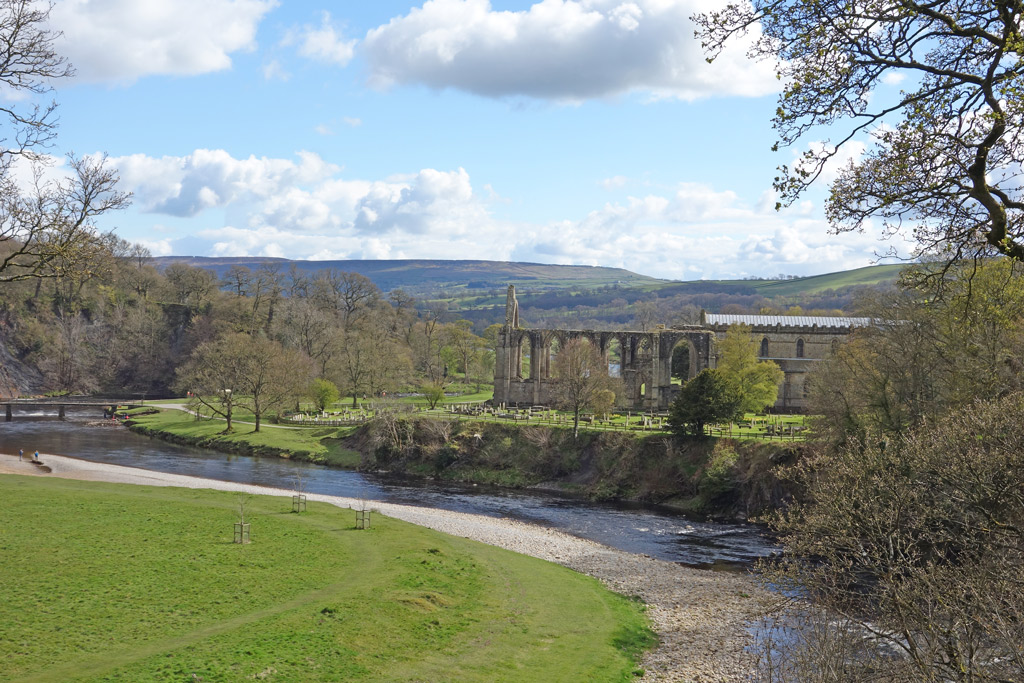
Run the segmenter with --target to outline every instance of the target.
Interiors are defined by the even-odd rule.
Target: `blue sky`
[[[813,274],[869,265],[886,246],[875,233],[829,236],[822,209],[824,186],[797,205],[776,213],[770,187],[778,164],[791,163],[799,150],[769,151],[775,139],[769,126],[778,86],[771,65],[747,62],[741,45],[708,66],[687,17],[715,6],[706,0],[436,0],[414,3],[388,0],[319,2],[251,0],[58,0],[50,19],[64,35],[57,47],[77,68],[76,78],[56,84],[62,125],[54,157],[67,153],[107,153],[134,199],[132,209],[104,218],[101,227],[148,246],[155,255],[262,255],[310,259],[377,258],[470,258],[616,266],[659,277],[682,279]]]

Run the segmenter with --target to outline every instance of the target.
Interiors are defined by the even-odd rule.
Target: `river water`
[[[130,432],[124,427],[94,427],[86,422],[101,420],[99,409],[68,409],[66,421],[56,420],[56,413],[16,411],[13,422],[0,422],[0,452],[15,453],[20,449],[71,456],[88,460],[206,478],[289,489],[301,488],[307,492],[407,504],[513,519],[539,524],[624,550],[700,568],[743,570],[757,559],[769,555],[777,549],[758,527],[745,524],[728,524],[691,520],[669,509],[642,505],[597,503],[544,492],[523,491],[401,480],[280,459],[230,455],[208,450],[174,445]]]

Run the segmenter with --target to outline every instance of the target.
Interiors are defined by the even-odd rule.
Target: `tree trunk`
[[[261,412],[254,412],[255,420],[255,427],[254,432],[260,432]]]
[[[574,411],[574,442],[578,440],[579,422],[579,418],[580,410],[577,406]]]

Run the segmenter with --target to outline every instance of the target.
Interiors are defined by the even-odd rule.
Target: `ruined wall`
[[[743,324],[750,328],[751,336],[757,344],[760,359],[773,361],[783,370],[785,378],[774,408],[782,412],[803,412],[807,407],[807,391],[806,380],[815,365],[830,356],[834,351],[857,327],[870,324],[870,320],[863,318],[841,317],[724,315],[702,313],[702,322],[715,333],[716,339],[723,338],[732,325]],[[712,351],[711,367],[717,367],[717,352]]]
[[[674,348],[684,343],[689,351],[689,378],[704,369],[717,367],[717,354],[713,339],[723,337],[733,325],[744,324],[749,327],[763,359],[775,362],[783,370],[785,379],[774,409],[787,412],[806,410],[806,378],[815,364],[828,357],[856,327],[869,324],[868,319],[840,317],[716,315],[702,312],[701,325],[670,329],[660,326],[650,331],[613,331],[530,329],[520,327],[514,287],[509,285],[506,322],[498,338],[493,401],[510,405],[552,405],[552,387],[559,381],[552,374],[552,361],[559,349],[572,339],[585,338],[603,355],[610,373],[621,377],[624,389],[619,407],[655,411],[666,410],[678,393],[680,386],[672,384],[671,363]]]
[[[551,405],[552,389],[558,380],[552,374],[552,361],[559,349],[573,339],[584,338],[604,357],[609,374],[622,378],[624,391],[620,399],[620,406],[643,410],[663,410],[667,408],[679,389],[672,385],[671,362],[673,351],[678,344],[686,344],[689,354],[689,372],[691,377],[710,365],[712,331],[698,326],[676,329],[659,328],[652,331],[616,331],[525,329],[518,326],[518,309],[514,288],[510,286],[506,311],[506,323],[499,335],[496,356],[494,402],[516,405]]]

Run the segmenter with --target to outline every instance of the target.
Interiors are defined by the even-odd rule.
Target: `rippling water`
[[[85,422],[102,419],[98,410],[68,409],[66,422],[55,419],[56,414],[16,412],[12,422],[0,422],[0,452],[15,453],[20,449],[71,456],[94,461],[229,481],[287,488],[301,487],[307,492],[377,500],[509,518],[540,524],[627,551],[703,568],[741,569],[776,550],[773,543],[756,525],[726,524],[691,520],[671,510],[654,506],[597,503],[546,493],[397,480],[281,459],[230,455],[208,450],[170,444],[133,433],[122,427],[92,427]]]

